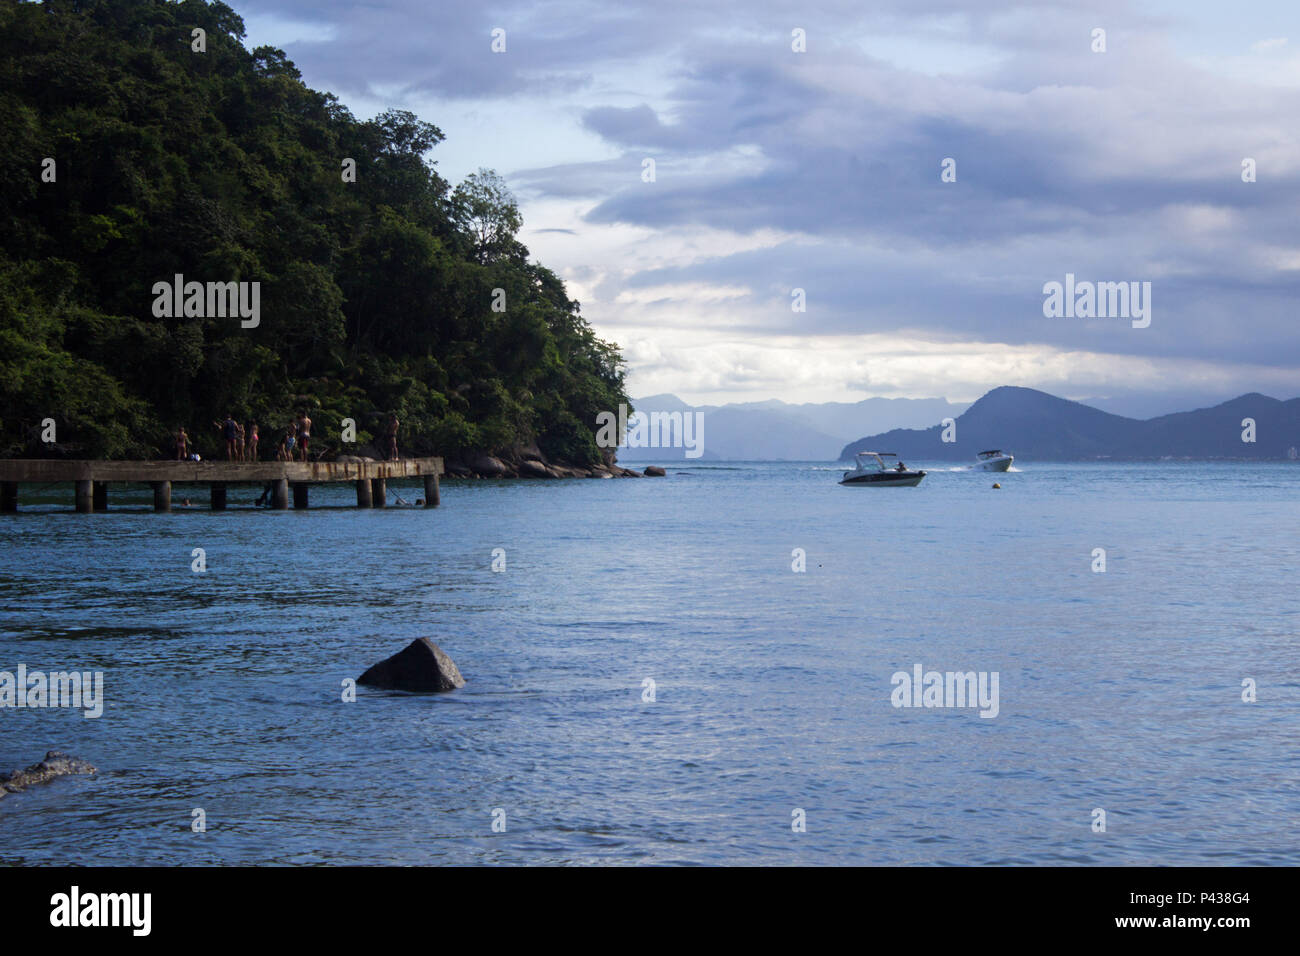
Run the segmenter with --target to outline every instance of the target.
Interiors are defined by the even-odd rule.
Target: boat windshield
[[[887,469],[881,453],[867,452],[863,452],[856,455],[856,462],[858,470],[876,470],[883,471]]]

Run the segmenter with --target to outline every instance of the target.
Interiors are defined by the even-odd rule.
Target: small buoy
[[[1001,487],[1000,483],[995,482],[992,486],[992,488],[996,489],[1000,489]]]

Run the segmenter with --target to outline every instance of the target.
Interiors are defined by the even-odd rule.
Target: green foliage
[[[498,175],[483,169],[453,189],[425,157],[444,137],[437,127],[397,109],[360,122],[330,94],[310,90],[281,50],[243,47],[244,24],[228,5],[200,0],[47,0],[42,4],[0,0],[0,271],[0,455],[48,455],[39,438],[43,419],[56,420],[60,453],[90,457],[171,456],[171,433],[183,424],[202,455],[219,455],[219,436],[211,423],[228,412],[260,422],[263,453],[270,455],[297,407],[313,417],[313,450],[347,452],[338,439],[343,419],[353,419],[360,443],[380,434],[390,411],[402,420],[401,449],[408,454],[499,452],[534,441],[553,458],[595,462],[595,413],[626,403],[621,355],[596,337],[554,273],[527,259],[516,202]],[[261,282],[261,323],[245,330],[237,317],[156,317],[152,287],[178,274],[193,282]],[[207,53],[191,52],[191,29],[207,32]],[[41,181],[45,157],[56,161],[54,182]],[[495,289],[505,290],[506,312],[491,311]],[[355,159],[355,183],[341,176],[344,159]]]
[[[522,223],[515,200],[504,180],[493,171],[481,168],[456,187],[452,197],[456,226],[473,241],[473,254],[476,260],[483,263],[518,257],[522,248],[514,239]]]

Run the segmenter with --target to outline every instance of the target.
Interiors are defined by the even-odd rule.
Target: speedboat
[[[1008,471],[1014,460],[1014,456],[1010,454],[1004,454],[1000,449],[982,451],[978,455],[974,468],[978,470],[1001,472]]]
[[[898,458],[894,453],[861,452],[856,455],[856,469],[845,472],[840,484],[887,487],[908,486],[917,486],[927,473],[921,470],[915,471],[909,470],[900,460],[894,466],[887,466],[884,458]]]

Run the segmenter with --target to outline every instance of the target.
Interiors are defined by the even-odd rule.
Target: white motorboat
[[[1009,470],[1014,460],[1014,456],[1010,454],[1005,454],[998,449],[979,452],[974,468],[978,470],[1001,472],[1005,472]]]
[[[926,475],[924,470],[911,471],[900,461],[892,466],[887,466],[884,458],[898,458],[894,453],[861,452],[856,455],[856,468],[845,472],[840,484],[845,485],[884,487],[917,486]]]

